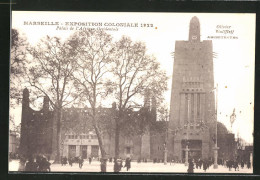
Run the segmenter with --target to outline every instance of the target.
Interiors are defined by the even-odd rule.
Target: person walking
[[[73,165],[73,161],[71,156],[68,161],[69,161],[69,164],[72,168]]]
[[[119,166],[119,170],[120,172],[123,166],[123,161],[121,157],[119,157],[118,162]]]
[[[199,165],[200,170],[201,168],[203,163],[202,159],[199,159],[199,163],[198,161]]]
[[[42,172],[50,172],[51,171],[50,164],[51,166],[50,161],[49,163],[45,157],[43,157],[39,165],[39,166],[38,170]]]
[[[100,164],[101,168],[101,172],[106,172],[106,169],[107,159],[103,158],[100,159],[101,165]]]
[[[131,167],[131,158],[129,157],[127,157],[125,162],[125,166],[123,166],[127,168],[127,172]]]
[[[92,161],[92,157],[89,157],[89,163],[90,165]]]
[[[190,173],[194,173],[194,164],[192,159],[189,159],[188,164],[189,162],[188,167],[188,168],[187,172]]]
[[[251,168],[251,164],[250,160],[248,161],[247,162],[247,168],[250,169]]]
[[[81,169],[83,165],[84,160],[83,159],[80,155],[78,162],[79,162],[79,168]]]
[[[67,157],[65,155],[64,160],[64,164],[66,167],[67,161]]]
[[[23,157],[21,157],[19,162],[19,166],[18,171],[25,171],[25,167],[26,159]]]
[[[205,160],[204,159],[202,163],[203,165],[203,169],[206,173],[207,167],[207,161]]]
[[[30,172],[36,172],[38,169],[38,164],[35,162],[33,157],[31,157],[33,156],[29,157],[28,161],[25,166],[25,171]]]
[[[199,160],[197,159],[195,159],[195,166],[197,170],[199,166]]]
[[[241,164],[241,169],[245,168],[244,167],[244,161],[242,159]]]
[[[43,157],[41,157],[43,156],[38,154],[36,157],[36,162],[38,165],[39,167],[40,162],[41,162]]]
[[[119,168],[119,162],[115,157],[114,160],[114,172],[119,172],[120,171]]]
[[[239,171],[238,161],[234,161],[234,167],[235,171],[238,170]]]
[[[61,159],[61,163],[62,167],[64,165],[66,165],[65,158],[66,157],[62,157]]]

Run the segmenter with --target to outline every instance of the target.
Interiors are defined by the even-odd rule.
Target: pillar
[[[190,118],[190,122],[194,123],[194,93],[191,93],[191,97],[190,102],[191,106],[190,104],[190,114],[191,114]]]
[[[188,123],[192,122],[191,121],[191,106],[192,108],[191,103],[191,95],[189,92],[188,97],[188,102],[187,100],[188,106],[188,110],[187,114],[188,116],[187,115],[188,119]]]
[[[90,157],[91,155],[91,145],[88,145],[87,148],[87,156]]]
[[[178,157],[179,159],[177,160],[182,160],[182,149],[181,142],[179,139],[178,141],[174,141],[173,150],[173,155]]]
[[[189,157],[188,156],[189,152],[188,145],[186,145],[185,152],[185,166],[188,166],[188,159]]]
[[[202,122],[205,122],[205,93],[201,93],[200,96],[200,105],[201,111],[200,109],[201,114],[201,118]]]
[[[185,102],[186,102],[185,98],[185,94],[183,93],[181,93],[180,96],[180,113],[179,117],[180,115],[179,120],[179,126],[183,127],[182,126],[184,125],[185,117]]]
[[[253,154],[254,153],[250,152],[250,159],[251,167],[253,170]]]
[[[217,147],[217,145],[213,148],[214,154],[214,164],[213,168],[216,169],[218,168],[217,160],[218,158],[218,151],[219,147]]]
[[[76,156],[80,156],[81,155],[80,150],[80,145],[76,145]]]
[[[167,163],[167,153],[168,151],[166,147],[165,146],[164,153],[164,165],[168,164]]]
[[[194,124],[198,123],[197,122],[197,93],[194,93]]]
[[[68,151],[68,145],[66,144],[64,144],[63,152],[63,156],[69,157],[67,156],[69,156]]]
[[[187,124],[188,122],[188,94],[186,93],[183,95],[185,96],[184,99],[185,99],[184,104],[184,124]]]

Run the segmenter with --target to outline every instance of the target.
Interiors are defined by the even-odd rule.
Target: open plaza
[[[187,169],[188,167],[181,163],[172,163],[174,164],[167,163],[165,166],[164,163],[151,163],[153,162],[141,163],[133,162],[132,161],[130,170],[128,171],[123,167],[120,172],[121,173],[187,173]],[[51,172],[84,172],[100,172],[100,162],[98,161],[93,161],[90,165],[87,160],[85,160],[82,168],[80,169],[78,163],[74,163],[72,167],[69,165],[63,166],[60,164],[51,164]],[[242,170],[239,166],[239,171],[235,171],[233,167],[231,171],[226,167],[219,165],[217,169],[214,169],[213,166],[209,167],[210,168],[206,170],[206,172],[201,168],[202,169],[194,169],[194,173],[249,173],[253,173],[253,169],[248,169],[244,167]],[[19,160],[12,160],[9,164],[9,171],[17,171],[19,167]],[[108,161],[107,166],[107,172],[114,172],[113,167],[114,163],[109,163]]]

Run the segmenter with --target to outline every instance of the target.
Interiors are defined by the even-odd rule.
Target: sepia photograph
[[[256,13],[171,13],[109,12],[24,11],[12,11],[11,17],[9,115],[9,173],[91,172],[134,173],[253,173],[254,150],[254,113]]]

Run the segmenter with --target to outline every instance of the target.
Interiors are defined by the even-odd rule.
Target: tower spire
[[[191,19],[190,23],[189,32],[189,41],[192,42],[200,42],[200,24],[199,19],[195,16]]]

